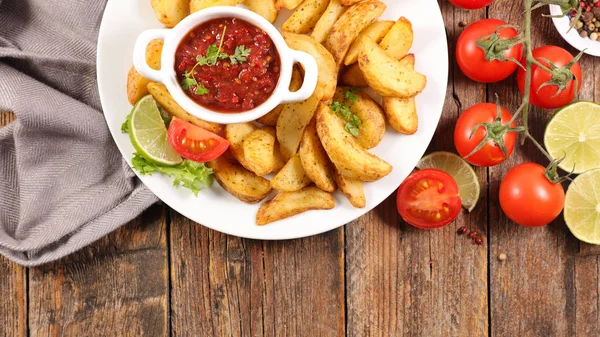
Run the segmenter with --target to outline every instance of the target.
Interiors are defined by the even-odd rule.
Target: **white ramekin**
[[[138,38],[134,47],[133,64],[137,71],[143,76],[153,81],[163,83],[177,103],[189,113],[201,119],[222,124],[232,124],[253,121],[263,116],[280,104],[301,101],[310,97],[315,90],[318,76],[318,67],[314,58],[306,53],[290,49],[277,29],[270,23],[258,14],[239,7],[232,7],[220,6],[205,9],[191,14],[171,29],[153,29],[142,32]],[[225,113],[210,110],[200,105],[187,96],[181,87],[175,71],[175,52],[181,41],[192,29],[205,22],[219,18],[230,18],[230,17],[242,19],[256,26],[266,32],[272,40],[280,56],[281,65],[279,81],[272,95],[262,104],[249,111],[237,113]],[[160,39],[164,41],[161,59],[161,70],[153,70],[146,62],[145,53],[147,45],[154,39]],[[300,63],[304,70],[304,81],[302,87],[297,92],[290,92],[289,88],[294,63]]]

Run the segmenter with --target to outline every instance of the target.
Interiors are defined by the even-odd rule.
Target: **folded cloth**
[[[8,125],[0,128],[0,254],[22,265],[32,266],[58,259],[79,249],[102,237],[134,218],[156,201],[156,197],[138,181],[121,156],[112,139],[102,114],[96,80],[95,64],[97,36],[106,0],[0,0],[0,111],[10,111],[16,115],[16,120]]]

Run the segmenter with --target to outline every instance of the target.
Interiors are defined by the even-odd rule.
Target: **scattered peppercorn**
[[[457,24],[460,25],[458,26],[462,28],[467,26],[467,22],[463,21],[461,21]]]
[[[468,234],[469,238],[474,239],[477,235],[478,234],[477,231],[474,230],[472,231]]]
[[[479,245],[483,244],[483,238],[479,236],[476,236],[473,240],[475,244]]]
[[[578,8],[573,8],[569,13],[569,20],[582,38],[589,38],[592,40],[597,41],[600,36],[600,0],[581,0],[579,3],[582,10],[582,13],[579,19],[575,22]]]
[[[467,227],[463,225],[464,226],[459,227],[457,231],[458,236],[459,235],[462,235],[466,233],[468,231]]]
[[[507,259],[507,255],[505,253],[501,253],[500,255],[499,253],[498,259],[501,261],[505,261]]]

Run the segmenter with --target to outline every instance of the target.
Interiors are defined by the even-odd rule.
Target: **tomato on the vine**
[[[577,80],[573,79],[569,80],[564,90],[559,92],[559,87],[553,84],[544,85],[552,79],[552,75],[536,65],[532,65],[531,85],[530,96],[530,103],[537,107],[549,109],[554,109],[562,107],[568,104],[574,99],[576,90],[578,93],[582,84],[582,72],[579,63],[575,62],[570,68],[571,72]],[[550,61],[554,66],[559,68],[568,65],[575,58],[566,50],[556,46],[544,46],[532,50],[533,56],[540,63],[549,68],[551,67],[546,61]],[[520,68],[517,74],[517,82],[520,92],[524,94],[526,71]],[[524,58],[521,62],[525,64],[526,60]],[[577,82],[577,88],[575,91],[575,82]]]
[[[473,80],[484,83],[498,82],[508,77],[517,69],[518,65],[509,59],[516,61],[521,59],[523,51],[523,45],[520,43],[509,48],[502,53],[497,57],[487,59],[484,51],[481,47],[477,45],[477,41],[495,32],[497,28],[506,25],[506,22],[496,19],[484,19],[475,22],[470,25],[462,32],[457,41],[456,48],[456,59],[459,66],[465,75]],[[501,42],[517,37],[518,33],[514,28],[505,28],[498,30],[497,35]],[[498,57],[504,57],[504,61],[499,60]],[[490,53],[494,53],[493,48]]]
[[[516,142],[517,136],[515,132],[506,132],[502,137],[506,150],[506,158],[504,155],[500,146],[494,140],[488,140],[484,146],[473,154],[469,156],[476,148],[488,135],[487,130],[481,125],[473,134],[473,129],[480,123],[493,123],[497,118],[499,107],[501,112],[501,124],[505,125],[509,123],[512,117],[508,110],[491,103],[481,103],[473,106],[463,112],[458,119],[455,127],[454,136],[454,141],[456,149],[461,156],[470,163],[474,165],[487,167],[499,164],[512,154]],[[515,127],[514,121],[509,127]]]
[[[458,7],[466,9],[477,9],[485,7],[489,5],[494,1],[492,0],[449,0],[451,3]]]
[[[402,218],[408,223],[418,228],[427,229],[431,229],[443,227],[454,220],[459,215],[461,208],[461,201],[459,194],[458,186],[454,179],[448,174],[440,170],[434,169],[424,169],[411,174],[400,186],[397,193],[397,205],[398,211]]]
[[[170,144],[178,154],[187,159],[198,162],[208,162],[222,155],[228,149],[230,142],[215,134],[190,123],[174,117],[168,128],[168,139]]]
[[[523,226],[532,227],[537,227],[546,225],[556,219],[563,209],[565,197],[565,193],[561,184],[551,182],[545,175],[546,168],[538,164],[529,162],[518,165],[512,168],[504,177],[500,185],[499,198],[502,210],[513,221]]]

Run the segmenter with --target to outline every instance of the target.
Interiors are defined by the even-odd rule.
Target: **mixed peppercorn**
[[[576,22],[574,22],[577,18],[577,10],[573,9],[570,15],[571,24],[579,33],[581,37],[590,39],[595,41],[600,38],[600,0],[587,0],[579,2],[582,10],[582,14]]]

